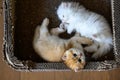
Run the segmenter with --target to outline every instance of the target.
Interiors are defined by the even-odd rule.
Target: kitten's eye
[[[81,59],[78,59],[79,62],[81,62]]]
[[[78,55],[74,53],[73,56],[76,57]]]

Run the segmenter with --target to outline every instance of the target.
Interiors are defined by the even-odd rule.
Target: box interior
[[[40,58],[35,52],[32,46],[32,43],[34,32],[35,29],[38,24],[41,24],[42,20],[46,17],[48,17],[50,20],[50,27],[56,27],[58,26],[60,22],[56,14],[56,10],[59,4],[63,1],[74,1],[79,2],[83,5],[88,9],[95,12],[100,14],[104,16],[110,24],[112,30],[112,24],[111,7],[111,0],[78,0],[33,0],[16,0],[15,3],[15,20],[14,27],[15,25],[14,34],[14,54],[18,59],[23,61],[24,60],[31,60],[35,62],[42,63],[47,62]],[[114,60],[114,54],[112,49],[108,54],[98,59],[97,61],[112,60]],[[69,39],[70,37],[74,35],[74,33],[70,35],[69,35],[65,33],[63,34],[61,34],[60,37],[63,38]],[[90,59],[92,60],[90,61],[96,61],[94,60]]]

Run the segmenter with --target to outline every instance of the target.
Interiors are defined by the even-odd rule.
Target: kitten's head
[[[57,10],[57,14],[59,18],[62,22],[70,22],[68,20],[72,19],[72,17],[75,13],[76,12],[75,9],[76,11],[78,6],[79,8],[79,3],[73,2],[62,2],[58,8]]]
[[[62,58],[62,59],[67,66],[76,72],[80,69],[84,68],[85,64],[85,56],[83,52],[83,51],[80,50],[75,48],[70,48],[72,49],[67,50],[64,54]]]

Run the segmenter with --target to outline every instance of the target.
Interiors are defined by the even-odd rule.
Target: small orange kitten
[[[78,55],[81,55],[81,52],[83,56],[86,57],[84,56],[83,47],[81,46],[81,44],[88,44],[88,45],[91,45],[92,44],[92,41],[89,39],[84,37],[78,37],[78,35],[76,35],[75,36],[67,40],[59,38],[57,35],[60,33],[64,32],[64,30],[59,28],[54,28],[51,30],[51,34],[49,32],[47,28],[47,27],[49,23],[49,19],[45,18],[42,23],[41,26],[38,26],[35,31],[34,39],[33,39],[33,47],[37,54],[40,55],[44,59],[51,62],[59,62],[62,61],[62,58],[64,54],[66,54],[68,52],[72,50],[74,50],[77,51],[77,53]],[[71,66],[71,64],[73,64],[73,62],[71,62],[71,63],[67,64],[68,61],[66,61],[66,63],[65,64],[67,64],[68,67],[69,65]],[[83,68],[84,67],[84,65],[81,67],[81,66],[78,66],[78,65],[81,65],[81,64],[75,65],[78,66],[78,68],[80,67],[80,68]],[[85,58],[82,59],[81,58],[78,58],[81,59],[81,61],[85,61]],[[72,67],[69,67],[73,69]],[[72,57],[71,59],[73,59]],[[76,70],[76,67],[75,70]],[[67,59],[66,60],[67,60]],[[84,60],[83,59],[84,59]],[[65,61],[65,60],[64,60]],[[76,63],[76,62],[75,62]],[[83,63],[82,63],[83,64]]]

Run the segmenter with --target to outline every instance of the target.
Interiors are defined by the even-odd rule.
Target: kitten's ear
[[[62,2],[62,6],[65,8],[68,7],[68,3]]]
[[[62,59],[64,62],[67,58],[68,57],[64,54],[62,57]]]

